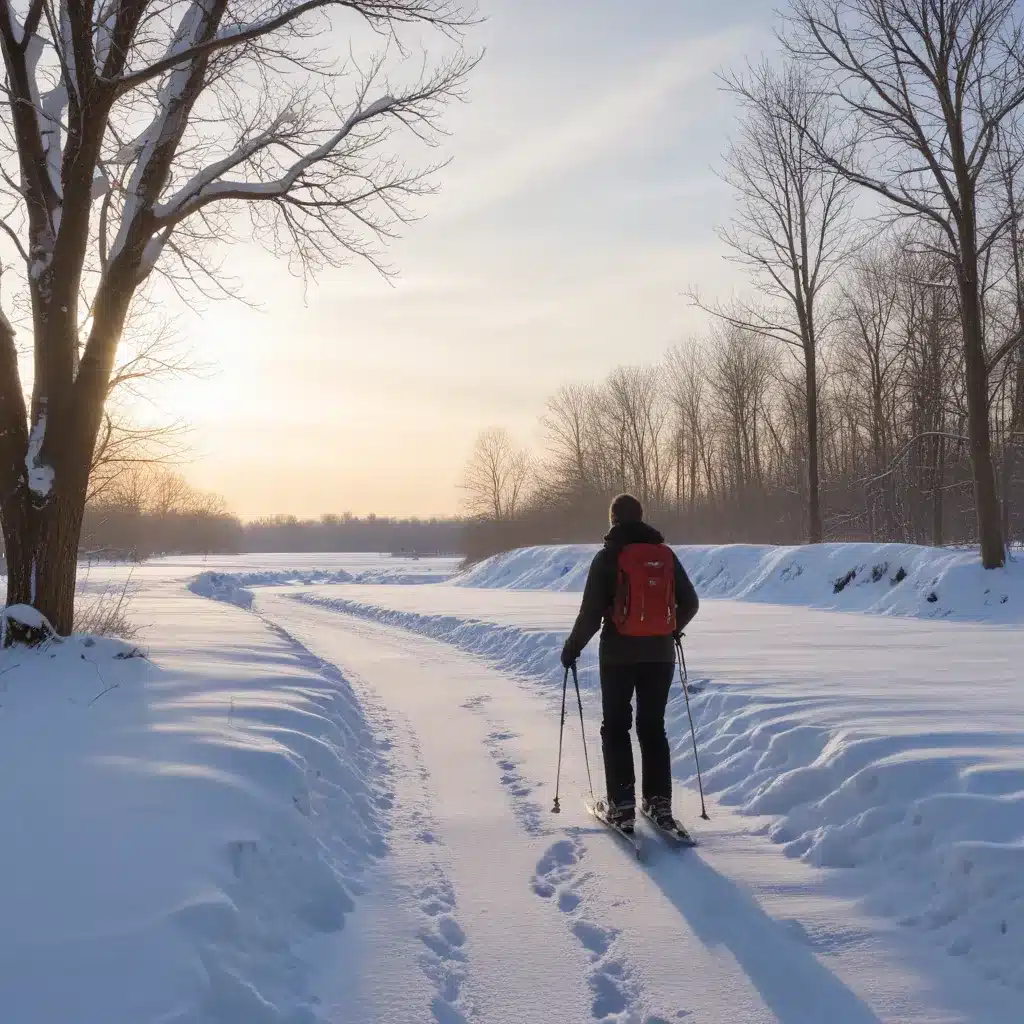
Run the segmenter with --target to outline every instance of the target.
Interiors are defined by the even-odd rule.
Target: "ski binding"
[[[605,800],[596,800],[584,799],[584,806],[589,813],[609,829],[627,842],[633,849],[637,858],[641,858],[641,848],[639,836],[634,832],[627,832],[611,822],[607,817],[606,804]]]
[[[659,834],[673,841],[678,845],[686,847],[693,847],[697,846],[697,841],[685,828],[677,822],[677,828],[673,829],[664,829],[659,824],[641,805],[639,809],[643,816]]]

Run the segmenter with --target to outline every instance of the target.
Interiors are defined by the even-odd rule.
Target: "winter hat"
[[[630,494],[621,494],[612,501],[609,512],[610,522],[612,526],[635,522],[643,521],[643,508],[640,502]]]

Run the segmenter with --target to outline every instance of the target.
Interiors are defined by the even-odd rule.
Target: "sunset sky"
[[[222,301],[175,319],[194,356],[212,365],[211,374],[163,388],[157,406],[190,422],[194,459],[185,469],[193,483],[222,492],[234,512],[246,518],[270,513],[449,514],[459,510],[461,468],[479,429],[504,424],[523,443],[534,443],[545,396],[567,380],[598,380],[618,363],[652,361],[702,323],[684,294],[691,284],[721,295],[736,279],[714,236],[714,227],[728,215],[728,195],[714,174],[733,110],[717,89],[714,71],[771,49],[772,8],[765,0],[617,0],[483,0],[486,23],[470,31],[469,46],[488,50],[470,83],[470,103],[450,109],[441,194],[421,201],[422,221],[409,227],[387,255],[401,275],[390,285],[364,264],[325,272],[307,290],[257,245],[225,251],[225,264],[262,310]]]

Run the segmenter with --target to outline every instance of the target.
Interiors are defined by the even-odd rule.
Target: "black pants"
[[[601,732],[608,800],[617,805],[635,805],[635,778],[630,732],[632,721],[632,696],[636,692],[636,729],[641,752],[642,778],[642,796],[647,799],[660,796],[670,798],[672,793],[670,751],[665,729],[664,716],[675,667],[674,663],[644,663],[628,665],[600,664],[603,720]]]

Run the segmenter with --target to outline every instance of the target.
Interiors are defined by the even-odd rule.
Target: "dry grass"
[[[127,614],[131,599],[130,580],[130,576],[120,587],[113,585],[90,599],[80,593],[76,602],[74,621],[74,632],[83,633],[132,641],[138,637],[140,630],[139,625],[131,620]]]

